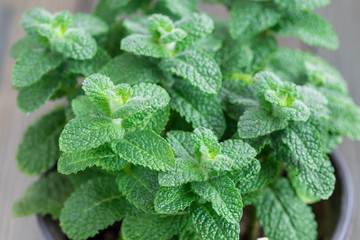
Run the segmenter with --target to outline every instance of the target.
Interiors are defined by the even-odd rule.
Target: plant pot
[[[319,202],[311,206],[312,207],[319,225],[318,228],[319,233],[318,236],[318,240],[347,240],[352,227],[353,218],[353,214],[355,206],[354,199],[354,187],[350,173],[345,161],[338,150],[335,150],[330,156],[332,162],[335,168],[336,179],[337,179],[334,193],[328,200]],[[61,231],[58,221],[52,220],[51,216],[45,216],[37,215],[38,222],[46,240],[66,240],[68,239]],[[120,224],[117,224],[100,233],[97,237],[93,238],[95,240],[101,239],[106,240],[117,239],[117,234]]]

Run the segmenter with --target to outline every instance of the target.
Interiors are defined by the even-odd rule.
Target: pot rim
[[[351,231],[354,217],[355,203],[355,196],[353,179],[347,163],[341,153],[337,148],[331,154],[333,161],[334,166],[341,181],[341,187],[342,191],[341,198],[341,207],[340,214],[336,228],[332,237],[332,240],[348,239]]]

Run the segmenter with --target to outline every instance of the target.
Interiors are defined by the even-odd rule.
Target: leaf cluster
[[[329,198],[334,190],[335,180],[334,169],[327,155],[340,143],[343,136],[360,140],[360,110],[348,95],[346,83],[339,72],[323,60],[310,53],[278,47],[276,36],[295,36],[311,46],[337,49],[338,39],[328,22],[312,11],[327,4],[329,0],[246,0],[205,1],[224,4],[230,13],[229,19],[214,19],[198,10],[196,0],[116,0],[99,0],[93,14],[61,12],[52,14],[41,8],[31,9],[22,16],[21,24],[27,35],[14,44],[10,54],[16,61],[12,75],[13,86],[18,89],[18,107],[25,113],[33,112],[49,100],[66,98],[65,103],[43,116],[28,128],[16,154],[18,168],[28,175],[42,175],[13,206],[14,216],[25,216],[38,213],[59,219],[62,230],[71,239],[89,239],[116,222],[121,221],[120,239],[137,240],[198,240],[239,239],[241,221],[244,206],[252,205],[254,222],[259,221],[266,237],[270,239],[317,239],[317,224],[309,204]],[[250,226],[240,232],[253,231]]]

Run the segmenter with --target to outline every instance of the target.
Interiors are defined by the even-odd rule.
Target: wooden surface
[[[30,123],[50,107],[49,104],[33,114],[27,116],[21,113],[16,107],[16,92],[11,87],[11,70],[14,63],[9,57],[9,50],[11,45],[24,34],[19,25],[19,21],[21,14],[31,7],[44,7],[51,12],[66,9],[72,12],[80,11],[90,11],[93,1],[89,0],[63,0],[59,1],[33,0],[0,0],[0,152],[1,156],[0,161],[0,240],[40,240],[44,239],[37,224],[35,217],[14,219],[11,214],[11,207],[13,202],[21,197],[27,186],[36,179],[26,177],[17,170],[15,160],[16,147],[21,140],[24,131]],[[315,49],[317,53],[325,58],[342,72],[349,85],[350,92],[356,103],[360,105],[360,78],[360,30],[359,26],[360,20],[360,0],[334,0],[331,5],[318,11],[332,23],[340,37],[341,45],[339,50],[334,52]],[[346,158],[352,172],[356,188],[358,203],[360,188],[359,180],[360,168],[358,159],[360,158],[360,143],[347,140],[340,146],[341,152]],[[358,240],[360,235],[360,206],[356,211],[355,223],[350,240]],[[292,42],[291,46],[305,47],[298,42]]]

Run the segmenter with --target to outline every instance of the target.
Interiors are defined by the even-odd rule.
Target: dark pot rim
[[[347,240],[351,231],[354,216],[355,204],[355,190],[353,180],[349,169],[346,162],[338,149],[335,149],[330,155],[334,167],[341,184],[341,200],[340,213],[334,234],[331,238],[333,240]],[[41,215],[37,213],[37,220],[39,224],[43,234],[46,240],[61,240],[65,238],[62,236],[57,236],[59,231],[59,226],[51,226],[50,222],[54,221],[48,218],[47,219]]]

